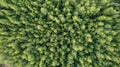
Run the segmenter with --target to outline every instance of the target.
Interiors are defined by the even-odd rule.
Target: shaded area
[[[0,64],[0,67],[10,67],[8,65],[4,64]]]

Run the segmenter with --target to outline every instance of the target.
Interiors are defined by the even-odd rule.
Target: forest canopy
[[[118,0],[0,0],[0,58],[9,64],[13,67],[119,67],[120,65],[120,1]]]

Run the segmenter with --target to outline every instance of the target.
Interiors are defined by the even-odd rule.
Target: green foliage
[[[120,5],[120,1],[118,0],[0,0],[0,58],[9,64],[10,64],[14,67],[119,67],[120,65]]]

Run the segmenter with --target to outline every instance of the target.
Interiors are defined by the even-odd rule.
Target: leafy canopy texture
[[[120,4],[119,0],[66,0],[0,0],[0,58],[1,58],[14,67],[119,67],[120,65]]]

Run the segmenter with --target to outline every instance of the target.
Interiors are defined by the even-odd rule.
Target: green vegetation
[[[119,67],[120,65],[120,1],[118,0],[0,0],[0,58],[9,64],[14,65],[11,67]]]

